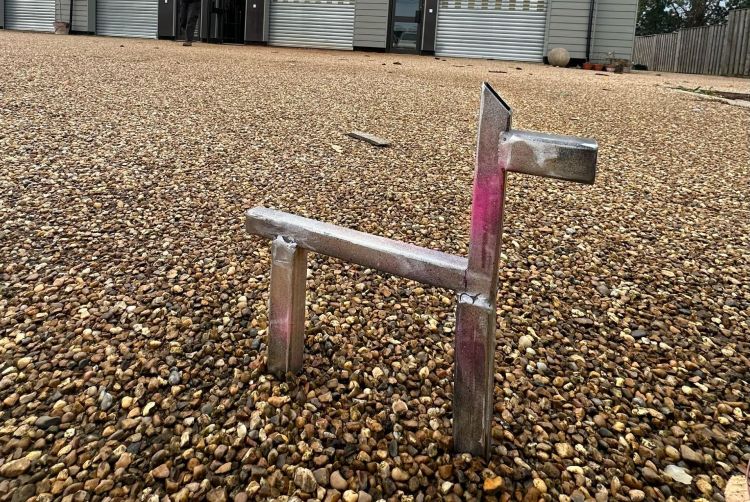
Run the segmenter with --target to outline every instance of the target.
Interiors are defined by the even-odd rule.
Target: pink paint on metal
[[[454,446],[456,450],[484,456],[489,455],[491,440],[489,424],[491,420],[495,341],[497,277],[502,229],[507,151],[502,142],[503,136],[511,127],[511,111],[489,86],[485,85],[482,90],[473,196],[466,293],[459,296],[456,319],[454,394],[453,404],[454,420]]]
[[[497,223],[498,213],[501,221],[503,212],[505,185],[505,176],[503,171],[500,175],[487,176],[482,179],[478,178],[474,188],[471,223],[470,242],[481,243],[483,254],[482,260],[487,259],[487,253],[492,250],[486,249],[494,244],[488,238],[493,234],[492,225]],[[499,228],[498,236],[503,231]]]

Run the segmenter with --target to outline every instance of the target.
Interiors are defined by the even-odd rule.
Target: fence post
[[[750,9],[745,9],[736,13],[740,20],[740,30],[742,35],[741,40],[738,60],[736,70],[736,75],[747,75],[748,71],[747,63],[750,59]]]
[[[676,73],[678,72],[678,67],[680,60],[681,53],[683,42],[683,30],[679,30],[676,34],[676,40],[674,54],[673,63],[673,67],[672,71]]]
[[[728,17],[727,28],[725,34],[722,52],[721,75],[728,75],[732,50],[731,42],[733,37],[734,17],[734,11],[730,11]]]

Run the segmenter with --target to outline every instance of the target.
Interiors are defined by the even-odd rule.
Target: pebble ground
[[[186,48],[171,42],[0,32],[0,500],[318,500],[360,502],[375,500],[723,500],[724,484],[750,460],[750,110],[671,91],[678,86],[750,92],[749,80],[668,74],[607,75],[526,64],[385,54],[202,45]],[[309,257],[307,349],[304,372],[283,382],[265,375],[269,243],[243,232],[243,210],[263,205],[457,254],[466,254],[479,89],[487,79],[515,109],[515,127],[595,137],[602,145],[597,183],[590,187],[511,175],[499,298],[492,458],[488,460],[450,454],[454,294],[315,255]],[[355,128],[392,140],[392,148],[378,149],[344,136]]]

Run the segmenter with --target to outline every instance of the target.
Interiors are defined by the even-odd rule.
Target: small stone
[[[692,477],[685,468],[675,465],[671,464],[664,469],[664,473],[672,479],[677,482],[687,485],[692,485]]]
[[[444,495],[448,494],[452,489],[454,484],[449,481],[443,481],[440,486],[440,492]]]
[[[648,483],[655,486],[659,485],[663,482],[660,475],[656,471],[649,467],[644,467],[642,470],[643,477],[646,481]]]
[[[25,484],[17,489],[13,494],[13,499],[12,497],[11,502],[25,502],[33,498],[36,493],[36,488],[34,484]],[[39,497],[35,500],[40,501],[45,500],[41,497]],[[50,500],[52,499],[45,499]]]
[[[316,481],[319,486],[326,486],[329,482],[329,476],[328,472],[329,472],[327,468],[320,468],[313,471],[313,475]]]
[[[100,495],[109,492],[114,486],[114,481],[111,479],[102,479],[94,490],[95,494]]]
[[[51,427],[55,426],[59,426],[61,422],[61,417],[53,417],[45,415],[40,417],[36,420],[35,425],[41,429],[45,430]]]
[[[527,348],[531,348],[534,342],[534,338],[530,335],[522,335],[519,339],[518,344],[518,348],[521,352],[525,352]]]
[[[543,479],[538,478],[534,478],[533,483],[533,485],[540,494],[543,494],[547,492],[547,486]]]
[[[100,407],[103,411],[107,411],[111,407],[113,403],[113,399],[112,395],[105,391],[102,391],[99,398]]]
[[[18,359],[16,363],[16,367],[20,370],[22,370],[26,368],[32,362],[32,358],[30,357],[23,357],[19,359]]]
[[[483,483],[483,490],[488,493],[493,493],[499,491],[503,486],[504,482],[502,477],[498,476],[494,476],[485,479]]]
[[[360,490],[358,494],[358,502],[372,502],[373,499],[372,496],[365,492]]]
[[[194,479],[201,479],[205,477],[207,472],[207,467],[203,464],[199,463],[193,467],[192,474]]]
[[[592,319],[584,317],[575,317],[577,318],[573,318],[573,321],[583,326],[590,326],[594,324],[594,322]]]
[[[629,494],[631,502],[642,502],[645,498],[645,494],[643,491],[639,490],[630,490]]]
[[[185,486],[172,496],[172,500],[175,502],[189,502],[190,492]]]
[[[294,481],[295,485],[303,491],[307,493],[313,493],[318,488],[318,484],[311,470],[306,468],[300,468],[295,469],[294,477]]]
[[[352,490],[346,490],[343,495],[343,498],[344,502],[357,502],[359,498],[359,497],[358,493]]]
[[[446,480],[450,479],[452,477],[453,473],[453,465],[451,464],[446,464],[438,467],[438,474],[441,479]]]
[[[392,405],[392,409],[394,413],[398,414],[406,412],[408,408],[407,404],[402,400],[398,399]]]
[[[555,443],[555,449],[557,453],[560,457],[565,459],[574,457],[575,451],[573,447],[568,443]]]
[[[168,383],[171,385],[176,385],[180,383],[181,379],[181,373],[177,370],[172,370],[169,375],[168,379]]]
[[[290,398],[287,396],[272,396],[268,398],[268,403],[275,408],[280,408],[285,404],[289,402]]]
[[[713,492],[713,488],[709,480],[701,476],[696,481],[696,486],[699,490],[704,496],[711,496]]]
[[[682,457],[685,461],[690,462],[696,464],[703,464],[704,460],[703,455],[699,453],[687,446],[687,445],[683,444],[680,448],[680,452]]]
[[[5,463],[0,467],[0,476],[8,478],[14,478],[20,476],[26,472],[30,467],[32,463],[28,458],[22,458]]]
[[[338,490],[334,489],[329,489],[331,490],[327,490],[326,495],[324,502],[337,502],[342,499],[341,498],[341,494]]]
[[[168,477],[170,473],[169,467],[165,464],[161,464],[152,470],[151,473],[153,477],[159,479],[163,479]]]
[[[226,490],[222,487],[218,487],[211,490],[206,494],[206,500],[209,502],[226,502],[227,498]]]
[[[219,475],[228,473],[232,468],[232,464],[231,462],[227,462],[219,466],[214,473]]]
[[[236,431],[238,439],[242,440],[243,439],[247,436],[247,428],[245,424],[241,423],[239,423],[236,428]]]
[[[665,454],[672,460],[676,461],[680,460],[681,457],[679,451],[675,448],[669,445],[668,444],[665,448]]]
[[[337,490],[346,490],[349,485],[338,470],[333,472],[330,476],[330,485]]]
[[[132,454],[128,452],[123,452],[118,459],[115,464],[115,468],[127,468],[132,462]]]
[[[149,402],[143,407],[142,412],[142,416],[148,416],[156,405],[156,403],[154,402]]]
[[[126,396],[122,398],[121,403],[121,408],[124,409],[128,409],[132,406],[133,400],[133,398],[129,396]]]
[[[611,480],[610,481],[610,492],[613,496],[617,495],[622,485],[621,481],[620,480],[617,476],[613,476]]]
[[[400,481],[402,482],[407,481],[411,478],[410,477],[409,473],[405,471],[398,467],[396,467],[392,469],[391,473],[391,477],[396,481]]]

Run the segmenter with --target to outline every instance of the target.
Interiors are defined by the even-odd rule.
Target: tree
[[[671,2],[667,0],[639,0],[639,11],[636,30],[636,35],[650,35],[662,33],[669,33],[679,29],[682,25],[682,20],[673,9],[670,9]]]
[[[647,35],[672,32],[678,29],[721,24],[725,23],[730,10],[738,8],[745,8],[750,7],[750,0],[639,0],[639,12],[637,30],[637,35]]]

